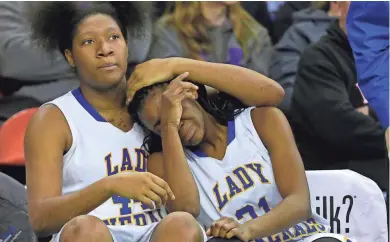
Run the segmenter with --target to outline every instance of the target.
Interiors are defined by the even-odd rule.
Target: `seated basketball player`
[[[204,233],[196,220],[188,212],[176,212],[164,217],[164,210],[158,208],[168,201],[175,204],[174,196],[170,188],[164,180],[146,171],[146,154],[141,148],[144,137],[139,126],[133,123],[127,111],[126,100],[127,85],[125,75],[127,67],[127,32],[135,32],[142,23],[144,11],[137,2],[43,2],[32,20],[33,32],[40,42],[45,43],[48,50],[60,51],[77,73],[80,83],[79,88],[42,106],[30,122],[25,139],[29,215],[34,230],[41,235],[55,234],[53,241],[95,241],[180,242],[184,241],[195,242],[204,241]],[[248,105],[277,105],[283,96],[282,88],[273,81],[261,75],[240,67],[181,59],[151,60],[137,67],[129,83],[136,81],[136,87],[171,79],[184,69],[192,73],[194,80],[221,90],[239,98]]]
[[[329,228],[324,219],[311,211],[308,186],[303,165],[287,120],[281,111],[272,107],[237,109],[227,98],[214,105],[209,101],[202,85],[197,86],[189,82],[182,82],[189,74],[184,73],[168,84],[164,83],[150,86],[137,91],[129,107],[129,111],[135,121],[144,127],[146,134],[145,147],[151,154],[148,161],[148,171],[157,175],[167,181],[176,197],[175,206],[168,206],[169,211],[186,211],[198,218],[199,222],[208,228],[207,235],[225,238],[236,237],[243,241],[313,241],[341,241],[335,239],[338,235],[327,234]]]

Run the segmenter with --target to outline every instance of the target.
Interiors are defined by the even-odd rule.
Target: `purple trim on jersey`
[[[228,145],[234,140],[235,136],[235,121],[233,120],[228,122]],[[206,154],[201,150],[200,149],[193,152],[193,153],[199,157],[207,157],[207,154]]]
[[[74,90],[73,89],[72,93],[75,98],[80,104],[95,120],[99,122],[107,122],[94,108],[90,105],[83,95],[80,88],[78,88]]]

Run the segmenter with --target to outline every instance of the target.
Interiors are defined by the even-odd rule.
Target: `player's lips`
[[[98,67],[98,69],[107,70],[113,70],[118,67],[117,66],[115,63],[108,62]]]

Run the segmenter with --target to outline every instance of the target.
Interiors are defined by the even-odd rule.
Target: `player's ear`
[[[64,52],[66,58],[68,62],[73,68],[75,67],[74,60],[72,52],[68,49],[67,48]]]

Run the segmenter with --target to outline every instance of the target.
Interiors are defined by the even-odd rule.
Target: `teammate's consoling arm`
[[[280,103],[284,96],[284,90],[277,82],[255,71],[246,68],[233,65],[207,62],[177,57],[162,59],[153,59],[140,64],[136,67],[128,81],[127,103],[129,103],[136,92],[142,88],[156,83],[169,81],[183,73],[189,72],[188,79],[213,88],[226,93],[238,99],[243,103],[249,106],[276,106]]]
[[[243,67],[227,64],[214,63],[183,58],[175,57],[176,58],[171,58],[173,71],[175,76],[185,72],[189,72],[189,76],[188,79],[214,88],[235,97],[248,106],[277,106],[282,100],[284,96],[284,90],[277,82],[257,72]]]
[[[310,198],[308,185],[302,160],[295,143],[289,123],[282,112],[276,108],[273,107],[255,108],[251,114],[253,122],[259,136],[268,150],[270,154],[276,184],[283,199],[283,201],[269,212],[264,215],[253,220],[249,221],[244,224],[250,232],[251,239],[262,238],[280,232],[289,227],[311,216]]]

